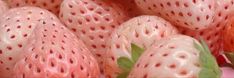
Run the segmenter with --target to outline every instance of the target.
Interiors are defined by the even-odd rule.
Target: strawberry
[[[111,32],[117,27],[125,20],[127,19],[127,17],[123,11],[116,5],[111,2],[102,0],[64,0],[62,4],[61,5],[60,19],[64,22],[66,26],[76,34],[80,39],[84,41],[85,45],[88,47],[98,60],[98,61],[101,67],[103,63],[102,57],[103,59],[103,55],[108,47],[106,44],[107,39],[109,39]]]
[[[210,53],[208,48],[204,41],[203,40],[201,44],[196,40],[191,37],[182,35],[175,35],[162,39],[159,43],[155,44],[144,52],[139,58],[139,60],[134,64],[129,63],[125,63],[128,61],[133,61],[129,59],[124,59],[124,57],[121,57],[119,65],[124,69],[126,70],[126,68],[123,68],[130,64],[130,68],[133,64],[135,65],[129,70],[131,70],[129,75],[127,76],[130,78],[220,78],[221,74],[221,72],[216,62],[214,57]]]
[[[143,10],[147,13],[154,14],[158,15],[168,20],[172,23],[176,25],[188,28],[195,30],[203,29],[209,27],[210,25],[213,21],[213,19],[216,13],[215,11],[216,5],[216,0],[177,0],[139,0],[135,0],[137,5]]]
[[[211,50],[212,54],[216,57],[217,57],[217,60],[222,59],[222,58],[223,57],[219,58],[221,53],[222,47],[222,32],[225,26],[232,15],[233,9],[234,11],[233,7],[234,9],[233,2],[234,4],[233,0],[224,0],[226,1],[221,0],[217,0],[217,4],[218,3],[220,7],[218,7],[217,6],[216,11],[219,13],[215,15],[213,23],[206,29],[198,30],[192,30],[187,28],[181,27],[178,26],[179,31],[184,34],[187,35],[191,36],[197,39],[199,39],[201,37],[205,40]],[[222,64],[226,62],[224,61],[219,61],[218,60],[219,64]]]
[[[109,42],[110,49],[107,52],[106,56],[107,58],[105,66],[105,71],[106,77],[110,77],[115,78],[118,73],[121,73],[121,71],[117,64],[117,59],[120,57],[124,56],[130,58],[131,52],[131,43],[132,43],[136,44],[145,49],[149,48],[152,44],[158,42],[158,40],[159,40],[165,37],[170,36],[174,34],[177,34],[177,31],[170,23],[159,17],[155,16],[143,15],[145,16],[140,16],[133,18],[122,24],[121,25],[114,33],[113,31],[111,38]]]
[[[233,42],[234,38],[234,31],[233,33],[234,27],[233,28],[234,21],[234,17],[233,17],[228,21],[227,25],[223,31],[223,45],[224,49],[223,47],[224,51],[224,52],[230,62],[234,65],[234,46],[233,48],[234,44]]]
[[[224,37],[223,41],[224,51],[229,52],[233,52],[234,50],[234,24],[233,26],[234,22],[234,18],[233,18],[229,20],[227,25],[225,29],[223,31],[223,37]]]
[[[191,30],[186,28],[180,27],[178,27],[178,30],[183,34],[188,35],[197,39],[199,39],[201,36],[206,41],[208,45],[211,50],[212,54],[217,57],[222,49],[221,44],[221,37],[222,35],[220,31],[223,29],[219,29],[216,27],[214,27],[203,30]]]
[[[45,19],[50,19],[55,21],[59,21],[57,17],[48,11],[46,10],[34,7],[20,7],[22,8],[17,8],[11,9],[1,16],[0,23],[0,71],[0,77],[5,78],[12,78],[12,70],[16,62],[21,59],[24,53],[21,51],[25,46],[27,43],[29,39],[29,37],[32,33],[38,22],[38,20]]]
[[[112,0],[114,3],[115,1],[115,3],[120,5],[120,9],[121,8],[128,13],[128,16],[133,17],[138,16],[143,14],[143,13],[140,8],[138,8],[134,0]]]
[[[100,75],[99,72],[98,64],[96,60],[92,55],[85,45],[83,44],[81,40],[77,39],[77,37],[69,30],[62,24],[60,22],[54,21],[42,20],[38,25],[35,31],[34,30],[34,35],[32,39],[28,44],[23,51],[28,53],[25,57],[16,64],[15,69],[16,75],[15,73],[16,78],[99,78]]]
[[[2,0],[0,0],[0,16],[6,11],[8,10],[8,7],[6,3]]]
[[[59,14],[60,5],[63,0],[7,0],[9,5],[11,6],[9,7],[16,7],[27,6],[31,5],[29,6],[36,6],[47,9],[48,10],[52,12],[57,15]]]

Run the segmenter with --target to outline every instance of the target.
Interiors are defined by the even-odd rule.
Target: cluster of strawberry
[[[234,64],[234,0],[0,0],[0,78],[222,78],[234,78],[234,69],[231,68]]]

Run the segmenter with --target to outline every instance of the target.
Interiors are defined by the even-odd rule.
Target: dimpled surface
[[[161,18],[156,16],[150,16],[146,15],[144,16],[139,16],[131,19],[124,23],[114,32],[113,33],[111,38],[109,42],[110,46],[110,48],[107,52],[107,54],[106,54],[108,58],[106,62],[107,64],[105,67],[106,72],[107,76],[115,78],[116,74],[116,73],[120,72],[118,71],[119,69],[117,65],[117,58],[124,56],[125,57],[131,57],[131,43],[133,43],[141,47],[146,49],[150,47],[155,41],[155,43],[157,42],[161,39],[172,35],[177,34],[177,30],[168,22]]]
[[[78,40],[76,36],[59,22],[55,21],[51,21],[43,20],[38,25],[36,29],[34,33],[34,38],[32,38],[27,46],[23,51],[29,53],[28,55],[27,55],[15,65],[15,74],[16,78],[97,78],[100,76],[99,71],[98,64],[97,62],[85,45],[83,44],[81,40]]]
[[[143,53],[135,65],[133,69],[130,73],[129,78],[198,78],[198,74],[201,69],[199,64],[199,52],[194,46],[194,41],[197,42],[196,40],[190,37],[181,35],[174,35],[162,40],[160,43],[154,45]]]
[[[216,10],[218,14],[215,15],[213,23],[212,22],[211,27],[206,28],[208,29],[198,30],[191,30],[187,28],[179,27],[178,28],[179,31],[183,34],[191,36],[197,39],[200,39],[200,37],[204,39],[208,45],[213,55],[219,59],[218,57],[219,57],[223,47],[222,48],[222,43],[224,36],[223,38],[222,32],[225,27],[228,21],[233,14],[232,15],[234,8],[234,0],[224,0],[226,1],[221,0],[217,0],[218,6],[220,6],[221,7],[217,7]],[[219,61],[219,64],[223,63],[225,61]]]
[[[234,50],[234,30],[233,32],[234,28],[234,24],[233,26],[234,22],[234,18],[233,18],[230,20],[229,21],[226,28],[225,28],[224,32],[223,36],[224,34],[224,41],[223,39],[224,43],[224,51],[227,52],[233,52]]]
[[[87,45],[87,46],[96,57],[98,59],[100,66],[103,64],[103,55],[105,52],[108,46],[106,45],[107,39],[109,39],[111,32],[123,22],[127,17],[124,13],[118,6],[113,4],[113,3],[107,1],[107,2],[103,0],[64,0],[64,1],[61,6],[61,8],[60,19],[65,23],[67,27],[77,35],[80,39],[84,41],[85,45]]]
[[[136,4],[145,11],[144,12],[156,15],[158,15],[168,20],[172,23],[176,25],[177,25],[195,30],[202,29],[209,27],[212,22],[216,12],[215,13],[216,4],[216,0],[135,0]]]
[[[52,12],[57,15],[59,14],[60,5],[63,0],[7,0],[10,7],[15,7],[30,6],[35,6],[43,8],[48,10]]]
[[[15,8],[8,11],[4,14],[2,16],[0,20],[0,71],[0,77],[7,78],[12,76],[12,70],[16,62],[21,59],[24,53],[24,52],[21,51],[25,46],[27,43],[29,39],[29,37],[32,33],[38,22],[38,20],[43,19],[49,19],[57,21],[59,20],[51,13],[43,9],[38,8],[34,7],[22,7],[20,8]]]

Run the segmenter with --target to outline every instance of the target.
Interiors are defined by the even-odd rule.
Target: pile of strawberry
[[[234,0],[0,0],[0,78],[234,78],[234,46]]]

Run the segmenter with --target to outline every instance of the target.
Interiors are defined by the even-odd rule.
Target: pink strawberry
[[[145,49],[149,48],[152,44],[158,42],[158,40],[159,40],[165,37],[170,36],[174,34],[177,34],[177,30],[168,22],[161,18],[156,16],[150,16],[146,15],[144,16],[139,16],[131,19],[124,23],[112,34],[109,44],[110,48],[107,52],[106,56],[107,58],[105,66],[105,71],[106,77],[109,77],[116,78],[117,73],[118,74],[122,72],[121,71],[117,64],[117,59],[120,57],[124,56],[130,58],[131,54],[131,43],[132,43],[136,44]]]
[[[218,7],[216,8],[218,13],[214,18],[214,22],[210,25],[211,27],[206,28],[208,29],[198,30],[193,30],[186,28],[182,27],[178,27],[179,31],[184,34],[194,37],[197,39],[199,39],[201,37],[205,40],[211,50],[212,54],[217,57],[218,61],[220,58],[219,58],[222,48],[222,32],[225,26],[232,15],[232,13],[234,9],[234,0],[224,0],[226,1],[221,0],[217,0],[217,4],[218,3],[220,7]],[[220,64],[224,63],[226,61],[219,61]]]
[[[144,52],[139,58],[139,59],[135,64],[127,78],[220,78],[221,74],[221,72],[214,58],[209,51],[208,47],[206,46],[204,41],[203,40],[201,45],[194,39],[188,36],[180,35],[174,35],[167,38],[162,39],[159,43],[155,44]],[[123,61],[118,65],[123,65],[124,61],[128,61],[127,60],[120,59]],[[131,63],[126,63],[129,64]]]
[[[3,78],[12,78],[12,70],[16,62],[22,58],[23,54],[21,50],[24,48],[27,43],[29,39],[29,37],[32,33],[38,22],[42,19],[50,19],[55,21],[59,21],[57,17],[48,11],[46,10],[34,7],[22,7],[20,8],[15,8],[10,10],[6,12],[1,16],[0,23],[0,71],[0,77]]]
[[[175,1],[167,0],[150,0],[152,1],[146,0],[135,0],[138,6],[140,7],[147,12],[151,12],[151,14],[155,14],[161,16],[176,25],[179,26],[188,28],[192,30],[198,30],[207,28],[212,26],[218,22],[220,22],[216,15],[218,15],[221,17],[227,18],[225,17],[226,16],[221,14],[226,14],[225,12],[231,8],[233,6],[228,6],[230,3],[231,5],[233,4],[233,0],[224,0],[226,1],[220,0],[185,0],[181,1],[173,0]],[[223,4],[224,2],[224,6]]]
[[[30,6],[28,5],[34,6],[38,6],[42,8],[44,8],[56,14],[57,16],[59,13],[60,5],[63,0],[7,0],[10,6],[13,7]]]
[[[15,69],[16,75],[15,73],[16,78],[99,78],[100,74],[99,73],[98,63],[97,62],[90,52],[82,42],[81,40],[77,39],[77,38],[73,33],[63,26],[60,22],[54,21],[43,20],[39,25],[34,32],[34,37],[25,48],[23,51],[29,53],[28,55],[24,55],[26,56],[16,64]]]
[[[116,5],[115,6],[112,2],[101,0],[64,0],[62,4],[61,3],[61,8],[60,17],[61,19],[69,29],[73,31],[80,39],[84,41],[84,42],[94,55],[95,55],[99,62],[99,64],[103,64],[103,59],[102,61],[103,55],[108,47],[106,44],[107,39],[109,39],[109,36],[114,29],[119,26],[122,22],[126,20],[127,17],[121,9]]]
[[[120,8],[124,8],[122,9],[127,12],[129,16],[133,17],[138,16],[143,14],[143,13],[140,8],[138,8],[134,0],[112,0],[114,3],[115,1],[115,3],[120,5]]]
[[[6,11],[8,10],[8,5],[2,0],[0,0],[0,16]]]
[[[231,18],[228,22],[228,23],[223,31],[223,38],[224,36],[223,41],[224,50],[225,52],[229,52],[233,53],[234,49],[234,18]]]

